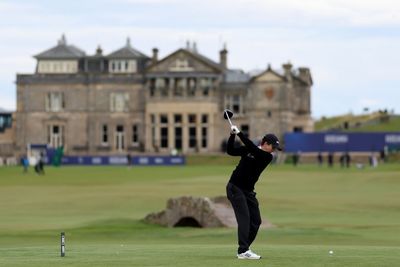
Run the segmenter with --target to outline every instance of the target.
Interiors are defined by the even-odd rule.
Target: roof
[[[220,64],[203,55],[199,53],[198,53],[197,49],[190,49],[186,48],[181,50],[188,52],[186,53],[189,53],[200,60],[217,69],[222,70],[223,68]]]
[[[7,110],[0,107],[0,113],[3,114],[12,114],[13,112],[14,111]]]
[[[272,69],[270,65],[268,65],[267,69],[263,71],[259,72],[258,71],[254,73],[256,75],[252,76],[251,75],[251,80],[253,81],[265,74],[269,72],[270,72],[283,79],[285,79],[285,78],[284,74],[279,72],[280,71],[274,70]]]
[[[58,42],[57,46],[54,47],[34,56],[35,58],[40,59],[76,59],[85,56],[85,52],[79,48],[73,45],[67,45],[65,35],[62,35],[61,39]]]
[[[153,65],[149,66],[149,69],[159,64],[160,64],[169,58],[170,58],[181,52],[188,54],[194,58],[205,64],[209,66],[218,72],[222,72],[224,69],[221,65],[203,55],[199,54],[196,49],[182,48],[180,48],[171,54],[167,56]]]
[[[125,46],[107,55],[107,58],[120,59],[143,58],[149,58],[149,57],[132,47],[130,43],[130,38],[127,38],[127,42]]]
[[[248,82],[250,79],[250,75],[246,73],[242,70],[238,69],[229,69],[231,70],[227,70],[224,75],[224,81],[228,83],[243,82]]]

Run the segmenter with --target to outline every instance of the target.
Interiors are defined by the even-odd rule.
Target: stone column
[[[188,151],[189,140],[188,129],[188,114],[186,113],[182,113],[182,152],[185,153]]]

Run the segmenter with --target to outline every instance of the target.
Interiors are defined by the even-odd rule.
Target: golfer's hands
[[[232,125],[234,126],[231,126],[231,133],[236,134],[240,133],[240,131],[236,125]]]

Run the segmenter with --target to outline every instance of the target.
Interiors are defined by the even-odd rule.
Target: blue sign
[[[386,146],[389,149],[400,148],[400,132],[372,133],[342,133],[338,132],[334,133],[287,133],[284,135],[285,151],[290,153],[303,152],[365,152],[380,151],[385,149]]]
[[[62,164],[65,165],[128,165],[128,160],[126,156],[62,156]],[[131,164],[136,165],[185,165],[185,157],[181,156],[132,156]]]

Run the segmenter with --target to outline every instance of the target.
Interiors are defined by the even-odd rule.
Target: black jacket
[[[265,151],[254,145],[252,141],[247,138],[240,132],[238,136],[244,144],[246,146],[234,147],[235,135],[232,133],[228,140],[227,153],[232,156],[241,156],[241,160],[232,174],[229,182],[246,191],[253,191],[255,184],[258,180],[260,175],[267,166],[273,159],[273,155],[270,153]]]

